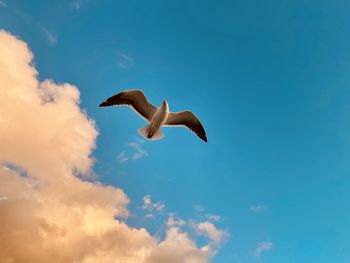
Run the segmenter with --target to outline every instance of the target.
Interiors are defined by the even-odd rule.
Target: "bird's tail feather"
[[[159,129],[155,132],[153,134],[150,125],[148,125],[143,127],[139,129],[138,128],[138,133],[143,137],[148,140],[159,140],[163,138],[164,136],[164,135],[161,129]]]

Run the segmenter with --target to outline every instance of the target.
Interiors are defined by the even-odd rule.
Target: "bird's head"
[[[162,107],[163,108],[169,109],[168,108],[168,104],[166,100],[163,100]]]

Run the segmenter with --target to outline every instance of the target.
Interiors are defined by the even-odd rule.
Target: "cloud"
[[[50,45],[54,46],[55,44],[56,46],[57,40],[57,36],[53,33],[48,30],[44,27],[41,26],[41,29]]]
[[[221,217],[219,215],[211,214],[207,214],[206,217],[207,217],[209,221],[213,222],[217,222],[221,220]]]
[[[133,66],[134,65],[134,61],[132,57],[129,56],[124,53],[118,51],[117,53],[118,59],[118,66],[123,69],[127,69]]]
[[[141,144],[142,146],[143,141],[139,142],[132,142],[128,144],[131,147],[136,151],[132,154],[132,159],[135,160],[136,160],[148,155],[148,154],[144,149],[143,151]]]
[[[205,222],[200,222],[196,224],[195,223],[195,228],[199,234],[209,237],[213,244],[217,246],[218,245],[228,236],[227,232],[219,229],[212,223],[208,221],[203,221]]]
[[[215,214],[209,213],[205,213],[207,214],[203,215],[203,212],[206,210],[204,206],[200,205],[196,205],[195,204],[194,209],[199,213],[200,217],[204,218],[203,217],[207,220],[211,222],[217,222],[222,221],[222,220],[221,216]]]
[[[153,202],[151,196],[152,195],[145,195],[143,198],[143,204],[141,208],[142,209],[146,212],[145,218],[155,218],[156,215],[164,215],[164,212],[165,206],[163,203],[159,202]]]
[[[123,221],[129,214],[127,207],[129,199],[122,189],[102,184],[91,177],[93,162],[91,155],[98,134],[93,122],[79,106],[80,98],[79,90],[75,86],[68,84],[56,84],[52,80],[38,81],[37,72],[32,63],[33,56],[26,44],[5,31],[0,31],[0,184],[0,257],[3,262],[65,262],[88,263],[95,262],[108,263],[117,262],[140,263],[152,263],[165,262],[172,263],[185,262],[207,263],[211,256],[211,251],[199,248],[186,232],[181,229],[180,224],[172,223],[167,225],[164,241],[154,237],[144,228],[132,228]]]
[[[264,252],[269,250],[273,248],[274,244],[272,242],[268,242],[264,241],[266,242],[262,242],[258,244],[256,249],[255,252],[256,256],[259,257],[260,257],[260,255]]]
[[[82,5],[82,1],[76,0],[75,1],[71,1],[69,5],[70,5],[70,7],[76,10],[79,10],[80,9]]]
[[[155,202],[157,203],[152,202],[151,195],[146,195],[143,197],[143,201],[144,203],[142,207],[142,208],[151,212],[154,210],[158,211],[162,211],[163,210],[165,206],[164,204],[160,202]]]
[[[163,262],[172,263],[193,263],[208,262],[210,254],[210,252],[198,248],[194,242],[189,237],[187,233],[182,231],[181,228],[183,221],[175,220],[173,214],[169,217],[170,219],[170,223],[168,219],[167,227],[165,240],[159,243],[158,248],[146,261],[146,263],[165,263]]]
[[[255,213],[260,213],[266,210],[268,207],[264,205],[257,205],[256,206],[252,206],[251,205],[250,210]]]
[[[195,205],[194,208],[197,212],[201,212],[205,211],[205,208],[201,205]]]
[[[123,163],[129,160],[129,157],[127,156],[126,155],[124,151],[120,153],[117,157],[118,162]]]
[[[7,7],[7,5],[5,1],[0,0],[0,5],[4,7]]]
[[[171,228],[172,227],[181,227],[185,225],[186,223],[185,221],[181,219],[177,219],[175,218],[175,214],[173,213],[169,213],[169,216],[167,222],[167,226]]]
[[[147,151],[145,151],[142,147],[143,141],[139,140],[137,141],[128,143],[127,146],[129,146],[129,150],[127,151],[123,151],[118,154],[117,157],[118,162],[123,163],[130,160],[137,160],[142,158],[148,155]]]

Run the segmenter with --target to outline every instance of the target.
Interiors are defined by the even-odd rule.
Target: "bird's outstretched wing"
[[[142,117],[149,121],[151,121],[151,120],[157,109],[154,105],[149,102],[143,92],[144,91],[138,90],[127,90],[112,96],[107,99],[98,106],[102,107],[113,106],[118,106],[125,105],[130,107],[137,113]]]
[[[201,139],[206,142],[207,142],[207,138],[205,130],[199,119],[195,114],[190,111],[184,111],[180,112],[173,112],[169,113],[168,117],[165,123],[165,126],[185,126],[193,132]]]

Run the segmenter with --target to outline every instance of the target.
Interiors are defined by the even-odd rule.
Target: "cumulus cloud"
[[[227,235],[226,231],[218,229],[214,224],[208,221],[203,221],[205,222],[200,222],[195,225],[195,227],[198,233],[203,235],[209,237],[213,244],[218,245],[227,237]]]
[[[159,243],[157,250],[149,257],[147,263],[191,263],[208,262],[208,258],[211,252],[204,249],[198,249],[195,243],[189,238],[188,234],[181,230],[181,226],[184,225],[184,221],[175,219],[173,213],[169,217],[167,224],[168,227],[165,240]]]
[[[259,256],[264,252],[269,250],[273,248],[274,244],[272,242],[268,242],[264,241],[264,242],[259,243],[256,248],[255,253],[257,257],[261,257]]]
[[[250,209],[253,213],[260,213],[264,211],[268,208],[266,205],[254,205],[256,206],[251,206]]]
[[[87,178],[92,172],[93,161],[91,153],[95,146],[97,132],[94,123],[79,106],[80,96],[79,91],[75,86],[68,84],[57,84],[51,80],[40,82],[37,78],[37,72],[32,63],[33,56],[26,44],[5,31],[0,31],[0,194],[0,257],[3,262],[68,262],[86,263],[95,262],[110,263],[114,262],[143,263],[173,262],[196,263],[209,262],[211,252],[198,247],[181,228],[179,224],[168,224],[164,241],[154,237],[144,228],[136,229],[127,225],[124,220],[128,215],[127,205],[130,201],[123,190],[94,181],[93,177]],[[201,226],[211,237],[216,238],[209,228]]]

